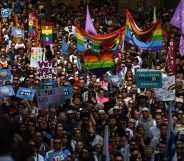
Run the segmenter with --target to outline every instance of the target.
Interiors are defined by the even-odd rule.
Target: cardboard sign
[[[52,60],[53,61],[38,61],[38,67],[39,65],[37,76],[39,79],[51,79],[56,78],[57,70],[56,72],[57,62]]]
[[[72,99],[72,93],[73,87],[71,86],[65,86],[67,85],[63,86],[64,88],[65,95],[65,99]]]
[[[56,87],[56,81],[54,80],[46,80],[44,81],[43,81],[39,83],[39,87],[42,89],[50,89]]]
[[[158,89],[155,89],[155,96],[158,101],[171,101],[175,100],[175,76],[169,76],[167,77],[163,77],[162,80],[162,88]]]
[[[11,33],[12,36],[19,38],[24,38],[24,30],[21,29],[16,27],[13,27]]]
[[[136,74],[136,84],[138,88],[162,88],[162,72],[159,70],[151,70],[137,69]]]
[[[65,99],[65,97],[64,88],[61,86],[62,87],[58,87],[50,89],[41,89],[37,90],[36,97],[37,95],[38,108],[42,109],[47,108],[48,108],[52,105],[60,105],[64,103]]]
[[[108,84],[116,85],[120,84],[118,85],[122,85],[123,84],[122,75],[114,75],[110,76],[108,80]]]
[[[12,87],[13,86],[0,86],[0,98],[4,98],[15,95],[14,91]]]
[[[31,56],[30,63],[30,67],[33,67],[38,68],[39,67],[38,62],[38,61],[42,62],[43,60],[43,54],[44,52],[42,48],[40,48],[32,47],[31,50]]]
[[[19,88],[16,94],[16,97],[30,100],[33,100],[35,93],[36,92],[35,89],[27,88]]]
[[[11,79],[11,73],[10,69],[0,69],[0,80],[2,80],[5,81],[3,80],[10,81]]]
[[[1,15],[3,18],[8,17],[11,15],[11,10],[8,8],[3,9],[1,11]]]

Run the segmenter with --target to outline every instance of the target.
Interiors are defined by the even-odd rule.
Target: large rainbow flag
[[[126,27],[123,27],[116,31],[111,33],[102,35],[98,34],[96,35],[92,35],[86,32],[76,23],[75,22],[76,32],[77,42],[77,46],[78,54],[80,54],[86,50],[89,49],[93,49],[94,51],[98,51],[98,52],[102,50],[112,50],[117,53],[120,41],[120,34],[124,34],[125,28]]]
[[[126,18],[127,16],[126,23],[126,28],[125,37],[125,41],[143,50],[154,51],[161,51],[162,49],[162,35],[161,22],[159,21],[154,22],[150,27],[145,30],[144,31],[138,28],[131,15],[129,11],[127,9],[126,11]]]

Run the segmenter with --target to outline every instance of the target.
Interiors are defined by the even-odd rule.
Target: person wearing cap
[[[149,136],[149,131],[152,126],[156,126],[156,123],[154,119],[152,119],[152,115],[150,113],[149,109],[147,107],[143,107],[141,111],[142,113],[141,118],[137,121],[137,125],[142,124],[145,130],[145,133],[148,138]]]
[[[96,127],[101,126],[105,126],[106,122],[106,114],[104,110],[99,110],[98,113],[98,117],[96,121]]]
[[[67,132],[73,132],[74,129],[78,127],[77,126],[80,124],[75,120],[74,116],[75,112],[72,110],[68,110],[66,113],[66,117],[67,117],[63,124],[64,130]]]
[[[184,101],[183,98],[179,98],[177,97],[175,101],[176,102],[175,106],[176,110],[183,110],[184,104],[183,105]]]

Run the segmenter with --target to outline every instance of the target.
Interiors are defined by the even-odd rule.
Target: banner
[[[111,75],[108,79],[108,84],[115,85],[122,85],[123,83],[122,75],[120,74],[118,75]]]
[[[38,108],[41,109],[48,108],[52,105],[60,105],[64,103],[65,99],[65,95],[64,88],[62,87],[55,87],[57,88],[47,89],[41,89],[37,90],[36,97],[37,95]]]
[[[95,52],[95,51],[88,49],[90,50],[86,50],[81,56],[81,61],[83,68],[89,71],[94,74],[98,77],[100,77],[104,75],[108,70],[112,69],[115,65],[114,59],[116,58],[116,55],[114,51],[112,50],[103,50],[99,52]]]
[[[44,53],[43,48],[39,48],[33,47],[32,46],[31,51],[30,66],[31,67],[39,68],[37,67],[39,67],[38,62],[38,61],[42,62],[43,60],[43,55]]]
[[[24,30],[21,29],[16,27],[13,27],[12,30],[11,35],[18,38],[24,38]]]
[[[36,90],[35,89],[27,88],[20,87],[17,92],[16,95],[16,97],[24,99],[33,100]]]
[[[8,17],[11,15],[11,10],[8,8],[3,9],[1,11],[1,15],[3,18]]]
[[[94,35],[90,34],[85,31],[76,23],[75,22],[76,34],[77,42],[77,46],[78,54],[80,54],[86,50],[88,49],[92,49],[92,50],[100,52],[102,50],[112,50],[117,53],[120,41],[119,42],[121,33],[124,34],[125,28],[123,27],[118,30],[108,34],[100,35],[101,34]]]
[[[57,61],[51,60],[53,61],[38,61],[38,67],[39,65],[38,69],[37,76],[40,80],[43,79],[51,79],[49,78],[53,79],[54,78],[55,80],[57,72],[56,69],[57,65]]]
[[[11,73],[10,69],[0,69],[0,80],[2,80],[5,81],[3,80],[10,81],[11,79]]]
[[[133,19],[129,11],[127,9],[126,11],[126,28],[125,37],[125,41],[143,50],[156,51],[161,51],[162,49],[162,35],[161,22],[159,21],[157,21],[150,26],[150,27],[143,31],[142,30],[138,28]]]
[[[56,81],[54,80],[47,80],[39,82],[39,87],[42,89],[50,89],[56,87]]]
[[[53,36],[52,33],[52,23],[50,22],[44,22],[46,23],[42,23],[42,28],[41,26],[42,34],[42,42],[44,45],[48,45],[52,44],[53,39],[52,36]]]
[[[170,44],[169,48],[168,46],[169,50],[166,61],[166,70],[170,76],[171,75],[172,75],[176,73],[175,68],[176,68],[175,65],[175,61],[174,48],[174,44],[173,43],[175,42],[171,41]]]
[[[13,86],[0,86],[0,98],[3,98],[15,95],[14,91],[12,87]]]
[[[162,88],[156,89],[155,90],[155,96],[158,101],[171,101],[175,100],[175,76],[169,76],[167,77],[163,77],[162,80]]]
[[[135,77],[136,79],[136,84],[138,88],[162,88],[162,74],[161,70],[152,70],[142,69],[138,69],[137,68]]]
[[[66,99],[72,99],[72,93],[73,87],[71,86],[64,85],[63,88],[64,86],[65,98]]]

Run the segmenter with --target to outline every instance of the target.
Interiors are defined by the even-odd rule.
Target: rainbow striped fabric
[[[161,22],[159,21],[154,22],[150,27],[145,30],[144,31],[138,28],[133,19],[129,11],[127,9],[126,11],[126,18],[127,16],[126,23],[126,28],[125,37],[125,41],[143,50],[154,51],[161,51],[162,49],[162,35]]]
[[[80,54],[86,50],[87,49],[92,49],[96,51],[107,50],[112,50],[117,53],[118,51],[119,44],[120,40],[120,35],[121,33],[124,34],[125,28],[123,27],[116,31],[108,34],[101,35],[97,34],[98,35],[92,35],[86,32],[76,23],[75,24],[76,30],[77,44],[78,54]]]
[[[52,44],[53,37],[52,30],[52,23],[50,22],[43,22],[42,25],[41,29],[42,31],[42,42],[44,45],[48,45]]]
[[[36,36],[36,32],[34,27],[33,29],[34,24],[34,20],[37,18],[32,14],[29,14],[29,24],[28,22],[29,36],[31,37],[35,37]]]

